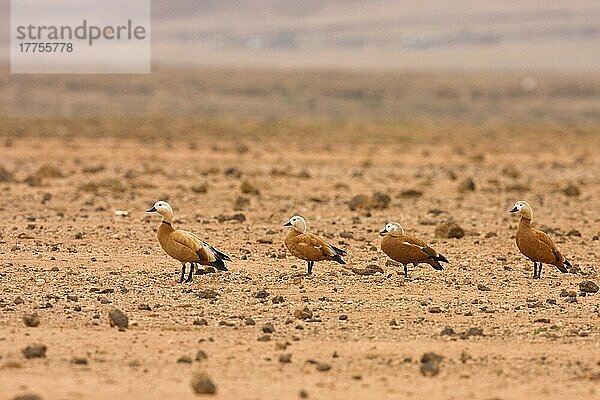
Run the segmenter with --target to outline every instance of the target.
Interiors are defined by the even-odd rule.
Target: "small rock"
[[[418,198],[422,196],[423,195],[423,191],[412,189],[407,189],[409,190],[405,190],[400,193],[400,197],[405,198]]]
[[[442,330],[440,334],[442,336],[453,336],[456,334],[453,328],[449,326],[445,326]]]
[[[223,223],[229,221],[234,221],[240,223],[242,223],[246,221],[246,215],[242,213],[237,213],[239,214],[229,215],[220,215],[216,217],[219,223]]]
[[[447,221],[441,223],[436,226],[435,233],[435,237],[442,238],[454,238],[459,239],[465,236],[465,232],[459,225],[452,221]]]
[[[472,327],[464,334],[468,337],[473,336],[483,336],[483,329],[478,327]]]
[[[46,354],[47,347],[45,345],[41,344],[35,344],[28,346],[21,351],[26,359],[39,358],[44,358]]]
[[[197,183],[192,186],[191,189],[194,193],[203,194],[208,192],[208,184],[204,182],[205,183]]]
[[[263,290],[260,290],[255,293],[255,297],[258,298],[267,298],[269,296],[269,292],[265,291],[267,290],[261,289]]]
[[[344,321],[348,320],[348,315],[344,314],[342,314],[339,316],[339,320]]]
[[[361,194],[354,196],[348,203],[349,208],[351,211],[355,211],[359,209],[367,210],[371,208],[371,202],[370,198],[366,195],[362,194]]]
[[[272,303],[275,304],[279,304],[284,302],[285,300],[283,296],[281,295],[277,295],[272,298]]]
[[[208,357],[206,353],[202,350],[198,350],[195,357],[195,361],[202,361],[208,359]]]
[[[201,290],[197,293],[198,297],[202,299],[215,299],[219,297],[219,293],[213,289],[209,288]]]
[[[428,311],[430,312],[428,313],[440,313],[442,312],[441,308],[437,306],[432,306],[434,307],[429,307]]]
[[[384,209],[388,207],[391,202],[391,198],[387,193],[377,192],[375,193],[374,193],[372,197],[371,204],[372,208],[379,209]]]
[[[83,357],[73,357],[70,362],[75,365],[87,365],[88,363],[88,362],[87,358]]]
[[[488,287],[482,284],[478,284],[477,287],[479,291],[490,291],[492,290]]]
[[[200,374],[195,374],[192,378],[191,384],[192,388],[196,394],[216,394],[216,386],[208,376],[206,373],[202,373]]]
[[[289,353],[285,353],[287,354],[280,354],[279,358],[279,362],[282,363],[290,363],[292,355]]]
[[[588,293],[595,293],[599,291],[599,286],[595,283],[592,281],[587,280],[589,281],[584,281],[579,284],[579,289],[581,292]]]
[[[241,193],[255,195],[259,195],[260,193],[259,189],[248,181],[243,181],[240,186]]]
[[[579,196],[581,193],[579,187],[573,184],[569,184],[568,186],[563,189],[563,193],[567,196],[573,197],[575,196]]]
[[[265,335],[260,336],[257,340],[261,342],[263,342],[270,341],[271,339],[270,335],[269,334],[265,334]]]
[[[177,361],[178,364],[191,364],[192,362],[192,358],[186,355],[179,357]]]
[[[239,196],[235,199],[234,203],[233,208],[236,211],[244,211],[250,208],[250,206],[251,202],[249,198],[243,196]]]
[[[439,372],[439,365],[444,357],[433,352],[429,352],[423,354],[421,358],[421,364],[420,369],[421,373],[425,376],[431,377],[437,375]]]
[[[300,398],[304,399],[308,398],[308,392],[305,390],[300,390],[299,395]]]
[[[251,318],[245,318],[244,322],[245,322],[246,325],[254,325],[257,323]]]
[[[476,188],[475,183],[473,179],[469,177],[460,183],[458,187],[458,191],[463,193],[466,192],[470,192],[475,191]]]
[[[369,265],[365,268],[359,268],[353,267],[352,270],[355,274],[360,275],[366,276],[369,275],[373,275],[377,273],[384,273],[384,272],[383,268],[377,265],[373,264],[372,264],[370,265]]]
[[[328,364],[323,362],[319,362],[316,367],[317,371],[324,372],[326,372],[330,370],[331,369],[331,365]]]
[[[580,232],[578,230],[574,229],[573,229],[566,233],[567,238],[568,237],[572,237],[572,236],[576,237],[580,237],[582,236]]]
[[[151,311],[151,307],[147,304],[145,303],[142,303],[138,304],[138,310],[145,311]]]
[[[561,297],[576,297],[577,295],[578,294],[574,291],[570,291],[565,289],[561,289],[561,291],[559,295]]]
[[[268,333],[269,334],[274,332],[275,331],[274,327],[271,323],[267,323],[263,325],[262,330],[264,333]]]
[[[300,309],[296,309],[294,312],[294,316],[296,319],[305,320],[310,319],[314,316],[313,315],[312,311],[306,306],[304,308]]]
[[[109,318],[110,326],[113,327],[115,326],[118,327],[119,331],[125,331],[128,327],[129,321],[127,315],[120,310],[116,308],[109,309]]]
[[[26,393],[24,394],[18,395],[12,398],[12,400],[42,400],[42,397],[36,394],[30,393]]]
[[[208,324],[207,320],[203,318],[198,318],[194,320],[193,325],[200,326],[207,326]]]
[[[24,304],[24,300],[19,296],[18,296],[13,300],[15,301],[13,301],[15,305],[17,305]]]
[[[23,321],[26,326],[31,327],[36,327],[40,324],[40,320],[38,315],[37,313],[33,313],[31,314],[25,314],[23,317]]]

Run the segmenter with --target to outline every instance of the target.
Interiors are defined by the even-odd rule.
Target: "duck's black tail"
[[[227,267],[226,267],[224,262],[222,259],[218,259],[218,260],[209,264],[219,271],[228,271]]]
[[[340,264],[346,264],[346,263],[342,258],[341,256],[347,254],[345,250],[330,245],[330,247],[334,250],[336,254],[332,257],[332,260],[335,261]]]

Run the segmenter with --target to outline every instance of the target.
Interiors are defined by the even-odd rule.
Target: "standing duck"
[[[284,226],[293,228],[284,240],[285,245],[292,255],[303,260],[307,261],[308,266],[307,275],[311,275],[314,264],[314,262],[327,260],[330,261],[335,261],[340,264],[346,264],[341,256],[346,255],[346,252],[329,244],[319,237],[313,234],[306,232],[307,227],[305,219],[300,216],[293,216]]]
[[[444,270],[440,262],[449,262],[446,258],[429,246],[422,240],[412,235],[405,234],[403,227],[399,223],[393,222],[389,222],[380,233],[383,238],[381,244],[381,250],[393,260],[403,264],[404,268],[404,276],[408,278],[408,264],[412,263],[415,267],[420,263],[425,263],[429,264],[436,270]]]
[[[147,212],[156,212],[162,216],[162,220],[157,232],[158,240],[163,250],[171,257],[183,263],[179,283],[192,281],[193,274],[198,264],[203,265],[209,265],[220,271],[228,271],[223,261],[232,261],[227,255],[203,241],[199,237],[192,233],[187,231],[172,228],[173,211],[171,206],[166,201],[158,201]],[[190,270],[189,275],[185,279],[186,264],[190,262]]]
[[[534,262],[534,271],[533,278],[541,278],[542,264],[544,263],[556,266],[561,272],[565,273],[569,272],[565,266],[571,267],[569,261],[560,253],[552,239],[545,233],[531,227],[531,223],[533,216],[533,211],[531,206],[525,201],[518,201],[515,205],[509,212],[512,213],[520,213],[520,218],[516,235],[516,244],[521,253]]]

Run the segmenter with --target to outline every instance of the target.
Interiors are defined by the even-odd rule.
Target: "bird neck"
[[[531,226],[531,218],[526,218],[525,216],[521,216],[520,221],[519,220],[520,224],[522,224],[527,226]]]

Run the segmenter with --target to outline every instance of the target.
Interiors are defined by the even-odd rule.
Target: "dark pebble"
[[[202,326],[207,326],[208,324],[207,320],[203,318],[198,318],[194,320],[193,325]]]
[[[216,394],[216,386],[208,376],[204,373],[201,374],[195,374],[192,378],[191,385],[195,393],[200,394]]]
[[[207,353],[202,350],[198,350],[195,357],[195,361],[202,361],[208,359]]]
[[[37,313],[33,313],[31,314],[25,314],[23,317],[23,321],[26,326],[31,327],[36,327],[40,324],[40,320],[38,315]]]
[[[256,298],[267,298],[269,296],[269,292],[263,289],[264,290],[259,290],[255,295]]]
[[[290,363],[291,361],[291,356],[293,356],[289,353],[285,353],[287,354],[281,354],[279,357],[279,362],[282,363]]]
[[[41,344],[36,344],[28,346],[26,348],[21,351],[26,359],[39,358],[44,358],[46,354],[47,347],[45,345]]]
[[[116,308],[109,309],[109,322],[111,327],[117,326],[120,331],[125,331],[128,327],[128,323],[129,323],[127,315],[120,310]]]
[[[262,329],[264,333],[269,333],[269,334],[274,332],[275,331],[274,327],[271,323],[267,323],[263,325]]]

